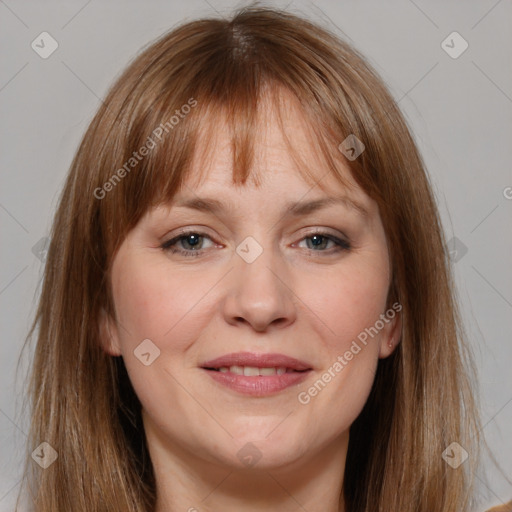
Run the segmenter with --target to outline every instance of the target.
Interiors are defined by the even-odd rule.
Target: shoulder
[[[490,508],[485,512],[512,512],[512,500],[508,502],[508,503]]]

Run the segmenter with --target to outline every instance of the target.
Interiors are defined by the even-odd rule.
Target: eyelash
[[[188,257],[196,257],[201,255],[206,250],[187,250],[173,249],[172,247],[177,243],[183,239],[185,239],[191,235],[197,235],[200,237],[212,239],[207,234],[197,231],[192,230],[182,233],[178,236],[165,242],[160,246],[164,251],[168,251],[174,254],[179,254]],[[338,247],[333,251],[326,253],[330,255],[344,251],[349,251],[351,248],[351,244],[347,241],[336,237],[328,233],[321,231],[316,231],[309,234],[300,240],[300,242],[309,238],[316,236],[320,236],[334,242]],[[328,252],[326,251],[319,251],[312,249],[307,249],[311,252]]]

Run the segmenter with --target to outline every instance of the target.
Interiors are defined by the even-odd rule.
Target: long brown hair
[[[404,118],[380,78],[357,51],[324,28],[283,10],[253,6],[240,9],[229,19],[203,19],[182,24],[146,48],[119,77],[93,119],[74,158],[54,220],[39,306],[28,340],[38,330],[30,384],[31,420],[28,454],[45,440],[58,452],[58,459],[44,471],[27,456],[25,480],[36,509],[41,512],[86,511],[152,512],[156,498],[155,480],[142,426],[139,402],[129,381],[122,358],[109,356],[101,349],[99,325],[102,312],[114,316],[109,271],[118,246],[148,208],[171,199],[187,177],[194,152],[215,133],[214,120],[225,115],[232,130],[234,183],[244,184],[250,175],[256,112],[263,93],[278,98],[278,90],[290,91],[310,125],[311,145],[318,148],[326,168],[342,182],[340,165],[348,165],[356,181],[378,205],[392,255],[393,275],[388,304],[401,301],[403,328],[401,342],[392,356],[379,362],[373,389],[363,411],[351,427],[343,490],[347,512],[426,512],[467,510],[472,503],[472,477],[478,459],[479,425],[472,389],[473,369],[458,311],[442,229],[427,173]],[[441,453],[454,441],[469,453],[469,459],[455,470],[444,461]],[[345,158],[338,145],[354,134],[366,147],[357,159]]]

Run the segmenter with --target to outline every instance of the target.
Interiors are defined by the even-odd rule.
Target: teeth
[[[225,373],[230,372],[238,375],[251,376],[262,376],[281,375],[285,373],[291,373],[295,370],[288,369],[288,370],[284,367],[273,367],[261,368],[246,366],[235,366],[228,367],[223,367],[219,368],[219,372]]]
[[[243,368],[243,372],[244,376],[258,376],[259,374],[259,369],[256,367],[251,367],[247,366]]]
[[[231,366],[230,368],[230,372],[240,375],[242,375],[244,374],[244,370],[243,367],[239,366]]]

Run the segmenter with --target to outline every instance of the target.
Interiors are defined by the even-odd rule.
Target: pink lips
[[[200,366],[216,381],[238,392],[254,396],[263,396],[276,393],[306,379],[312,368],[305,362],[280,354],[260,354],[247,352],[231,353],[206,362]],[[286,368],[286,373],[270,375],[263,375],[249,376],[232,373],[229,369],[226,373],[218,371],[219,368],[229,368],[233,366],[264,368]]]
[[[235,366],[246,366],[263,368],[264,367],[285,367],[293,370],[300,371],[311,369],[311,367],[306,363],[297,359],[289,357],[283,354],[265,353],[238,352],[225,355],[206,362],[201,365],[204,368],[217,368]]]

